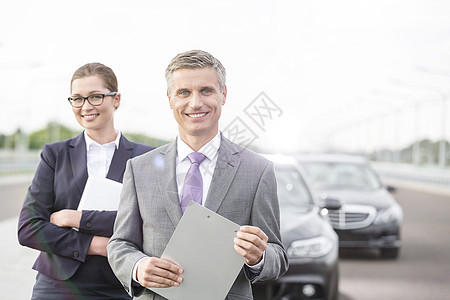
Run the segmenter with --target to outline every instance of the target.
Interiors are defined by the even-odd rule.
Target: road
[[[2,242],[2,255],[0,255],[0,290],[2,291],[0,298],[5,300],[24,299],[30,299],[36,273],[31,267],[39,252],[34,250],[20,246],[17,240],[17,218],[27,190],[31,180],[29,176],[21,176],[12,178],[0,178],[0,201],[1,205],[0,214],[0,239]]]
[[[392,300],[401,299],[416,300],[438,300],[450,298],[450,239],[449,235],[450,229],[450,197],[436,196],[400,189],[394,196],[404,209],[404,221],[402,229],[402,249],[398,260],[386,260],[380,259],[375,251],[355,251],[341,252],[340,269],[341,280],[340,285],[340,300],[377,300],[381,299]]]
[[[448,299],[450,294],[450,238],[448,234],[450,230],[450,197],[432,195],[401,189],[394,195],[404,210],[404,224],[402,230],[403,247],[400,256],[397,260],[388,260],[380,259],[375,251],[353,251],[341,252],[340,269],[340,300],[370,300],[374,299],[395,300],[399,299],[418,300],[437,300]],[[29,182],[24,181],[20,183],[0,184],[0,191],[2,206],[0,213],[0,238],[3,242],[2,248],[4,255],[0,256],[0,288],[3,292],[1,299],[29,299],[34,281],[35,272],[30,269],[38,252],[18,245],[16,236],[17,214],[26,192]]]
[[[19,213],[29,185],[30,185],[31,180],[30,176],[17,176],[9,179],[0,178],[0,201],[1,205],[0,214],[0,221],[13,217],[17,217]]]

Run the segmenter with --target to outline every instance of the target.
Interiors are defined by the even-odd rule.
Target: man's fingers
[[[171,272],[171,273],[180,274],[183,272],[182,268],[174,263],[164,259],[153,257],[151,257],[149,263],[151,265],[157,268],[167,270]]]
[[[234,244],[234,248],[238,254],[239,254],[245,258],[248,253],[246,249],[244,249],[238,245],[236,244]]]
[[[241,226],[241,230],[237,232],[237,238],[240,240],[246,241],[254,245],[262,251],[266,250],[268,239],[267,235],[259,228],[254,226]],[[239,245],[246,249],[250,249],[251,245],[248,245],[247,243],[243,243]]]
[[[178,286],[182,281],[182,277],[179,275],[183,272],[182,268],[175,264],[166,260],[154,257],[152,257],[142,261],[138,267],[138,280],[140,284],[146,287],[154,287],[165,288],[173,286]]]
[[[254,226],[250,226],[242,226],[239,231],[238,231],[234,240],[234,247],[237,252],[246,259],[246,263],[250,265],[256,264],[262,259],[263,253],[267,246],[268,236],[259,228]]]
[[[263,248],[265,242],[258,236],[254,234],[246,233],[247,232],[238,231],[237,235],[236,235],[238,239],[243,241],[248,242],[241,245],[245,248],[249,248],[251,245],[245,246],[248,244],[246,243],[254,245],[259,248]]]
[[[254,226],[247,225],[245,226],[241,226],[239,232],[244,233],[255,235],[259,237],[262,240],[266,242],[268,241],[268,238],[266,234],[259,228]]]
[[[255,242],[251,241],[238,237],[234,239],[234,243],[240,247],[246,250],[251,253],[254,253],[261,249],[260,248],[258,245],[262,245],[261,239],[260,241],[258,237],[258,242]]]
[[[236,252],[240,255],[245,258],[247,264],[250,265],[254,265],[258,263],[261,259],[262,257],[262,253],[260,250],[256,250],[254,251],[251,249],[247,249],[243,248],[237,244],[234,244],[234,248]]]
[[[179,276],[177,280],[168,279],[167,277],[163,277],[156,275],[149,275],[144,278],[142,282],[140,281],[141,285],[148,287],[156,287],[165,288],[174,286],[178,286],[181,282],[183,280]]]
[[[166,269],[162,269],[156,268],[150,273],[149,274],[150,280],[152,280],[156,282],[168,284],[168,281],[180,282],[181,277],[177,274],[170,271]],[[162,278],[159,281],[158,278]]]

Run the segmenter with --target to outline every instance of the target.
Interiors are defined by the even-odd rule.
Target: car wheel
[[[330,296],[329,299],[332,300],[338,300],[339,298],[339,276],[338,267],[336,270],[336,274],[332,284],[333,286],[329,296]]]
[[[339,290],[338,285],[334,285],[336,286],[332,289],[334,290],[330,292],[330,297],[327,299],[334,300],[338,300],[339,298]]]
[[[393,259],[397,258],[399,255],[400,248],[384,248],[380,249],[381,256],[384,258]]]

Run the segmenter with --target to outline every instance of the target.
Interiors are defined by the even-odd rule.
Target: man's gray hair
[[[209,67],[214,69],[217,71],[218,81],[222,92],[224,90],[226,83],[226,73],[225,69],[219,60],[206,51],[200,50],[191,50],[179,54],[174,57],[171,61],[166,69],[165,74],[166,79],[167,83],[167,88],[169,92],[171,89],[172,81],[174,72],[179,69],[195,69]]]

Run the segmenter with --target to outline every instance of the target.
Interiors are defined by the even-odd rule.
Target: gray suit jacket
[[[139,157],[129,160],[124,177],[122,194],[114,229],[114,233],[108,245],[108,259],[115,274],[129,294],[139,299],[166,299],[149,290],[137,287],[132,278],[132,270],[137,261],[146,256],[161,256],[182,215],[176,181],[176,157],[177,153],[176,140]],[[259,274],[249,279],[249,272],[241,271],[233,285],[226,299],[253,299],[250,281],[276,279],[286,271],[288,266],[287,257],[281,241],[279,226],[279,209],[273,163],[247,149],[233,143],[222,136],[217,162],[205,204],[206,207],[240,225],[253,225],[263,230],[269,238],[266,253],[264,266]]]

